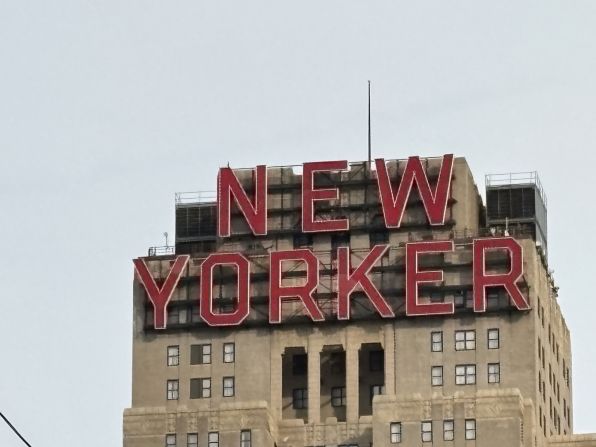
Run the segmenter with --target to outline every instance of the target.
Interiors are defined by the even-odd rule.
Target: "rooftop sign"
[[[217,252],[211,254],[202,262],[200,270],[200,316],[209,326],[234,326],[242,324],[250,314],[250,262],[241,252],[229,253]],[[430,225],[444,225],[452,179],[453,154],[443,156],[436,184],[432,187],[419,157],[410,157],[398,182],[391,177],[384,159],[375,159],[379,203],[383,214],[385,227],[391,229],[400,228],[408,199],[415,184]],[[311,249],[269,251],[269,324],[280,324],[282,320],[282,301],[299,299],[304,306],[305,313],[316,323],[326,320],[313,295],[319,283],[319,261]],[[473,241],[473,278],[474,312],[486,311],[486,287],[503,286],[508,293],[514,306],[520,310],[529,309],[529,304],[517,284],[523,274],[522,247],[515,239],[509,237],[477,239]],[[255,236],[267,235],[267,167],[261,164],[253,170],[253,198],[249,195],[230,167],[220,168],[217,183],[217,233],[222,239],[231,235],[231,205],[235,203]],[[352,265],[349,247],[337,247],[337,319],[350,320],[350,295],[359,289],[367,296],[375,310],[383,318],[396,318],[393,310],[369,276],[371,270],[388,250],[390,245],[375,245],[357,266]],[[411,241],[405,247],[405,307],[407,316],[454,314],[454,302],[432,303],[419,302],[418,285],[425,283],[439,283],[443,281],[443,270],[419,270],[418,256],[427,253],[446,253],[454,250],[454,241]],[[315,188],[314,173],[343,171],[349,167],[346,160],[332,161],[303,163],[301,220],[302,232],[311,233],[349,231],[349,220],[345,218],[329,219],[315,219],[315,202],[339,199],[339,191],[336,187]],[[154,308],[154,329],[166,329],[167,306],[189,260],[188,254],[176,257],[163,284],[158,286],[142,257],[133,261],[139,278]],[[213,271],[216,266],[232,266],[237,272],[236,296],[237,304],[233,312],[214,312],[212,299]],[[486,272],[486,252],[490,250],[501,250],[509,254],[510,272],[494,274]],[[288,286],[282,283],[283,265],[288,262],[298,262],[304,264],[306,279],[305,284]]]

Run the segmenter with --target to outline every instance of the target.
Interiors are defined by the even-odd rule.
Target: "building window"
[[[370,401],[372,405],[372,403],[374,396],[384,394],[384,386],[382,385],[372,385],[370,388]]]
[[[331,403],[333,407],[341,407],[346,405],[346,391],[345,387],[332,387],[331,390]]]
[[[196,433],[188,433],[187,436],[187,447],[198,447],[198,434]]]
[[[293,394],[292,407],[295,409],[304,409],[308,408],[308,394],[306,388],[299,388],[297,389],[293,389]]]
[[[393,444],[401,443],[402,437],[402,431],[401,422],[394,422],[390,423],[390,443]]]
[[[300,232],[293,235],[293,249],[306,248],[312,248],[313,244],[313,235],[310,233],[304,233]]]
[[[460,385],[475,384],[476,382],[476,365],[456,365],[455,371],[456,379],[456,385]]]
[[[211,378],[194,378],[190,380],[190,399],[201,398],[211,398]]]
[[[476,420],[474,419],[466,419],[465,422],[465,439],[468,440],[475,440],[476,438]]]
[[[425,421],[421,423],[421,436],[422,442],[432,442],[432,422],[430,421]]]
[[[346,369],[345,368],[345,352],[341,351],[336,352],[331,352],[330,357],[330,369],[332,374],[344,374]]]
[[[494,328],[492,329],[488,329],[487,333],[488,345],[488,349],[499,349],[500,345],[499,333],[499,329],[498,328]]]
[[[500,383],[500,364],[498,363],[489,363],[488,366],[488,383]]]
[[[307,354],[295,354],[292,358],[292,374],[298,376],[307,375]]]
[[[240,434],[240,447],[250,447],[252,446],[251,439],[251,430],[242,430]]]
[[[166,434],[165,439],[165,446],[168,447],[175,447],[176,445],[176,434]]]
[[[191,365],[200,364],[211,364],[211,344],[200,344],[198,345],[191,345]]]
[[[380,350],[375,351],[369,351],[369,370],[372,372],[382,372],[384,369],[384,351]]]
[[[443,384],[443,367],[441,366],[432,366],[431,371],[431,382],[432,386],[442,386]]]
[[[443,350],[443,333],[440,331],[436,332],[432,332],[431,335],[431,351],[434,352],[442,352]]]
[[[209,432],[208,435],[208,447],[219,447],[219,433],[217,432]]]
[[[389,243],[389,232],[385,229],[381,230],[374,230],[369,232],[369,244],[371,248],[377,245],[383,245]]]
[[[223,362],[226,363],[234,363],[235,361],[235,343],[224,343],[223,346]]]
[[[463,331],[455,331],[455,351],[470,350],[474,350],[476,345],[475,330],[467,330]]]
[[[454,421],[452,420],[444,420],[443,423],[443,437],[444,441],[453,441],[454,439]]]
[[[178,366],[179,364],[179,347],[178,345],[174,345],[172,346],[168,346],[167,351],[167,365],[170,366]]]
[[[235,381],[234,377],[224,377],[223,380],[223,396],[226,397],[230,397],[234,396],[235,392]]]
[[[177,380],[168,380],[167,383],[167,400],[178,400],[179,396],[179,381]]]

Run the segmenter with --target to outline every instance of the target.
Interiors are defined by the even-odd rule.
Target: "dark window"
[[[211,344],[199,344],[197,345],[191,345],[191,365],[198,364],[211,364]]]
[[[211,397],[211,378],[194,378],[190,380],[190,399],[203,398],[207,398]]]
[[[293,375],[307,375],[307,354],[295,354],[292,358],[292,371]]]
[[[333,374],[341,374],[345,373],[345,352],[341,351],[339,352],[332,352],[330,356],[330,360],[331,372]]]
[[[375,351],[369,351],[369,370],[372,372],[382,372],[384,369],[384,351],[380,350]]]
[[[301,232],[293,235],[293,246],[295,249],[302,248],[308,248],[313,246],[313,235],[310,233],[301,233]]]

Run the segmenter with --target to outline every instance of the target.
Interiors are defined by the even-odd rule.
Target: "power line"
[[[31,446],[19,432],[3,414],[4,413],[0,412],[0,416],[7,424],[16,434],[28,447],[32,447]]]

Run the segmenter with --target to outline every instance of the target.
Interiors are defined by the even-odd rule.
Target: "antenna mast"
[[[369,171],[371,168],[371,158],[372,154],[371,147],[371,82],[372,81],[368,80],[368,165]]]

